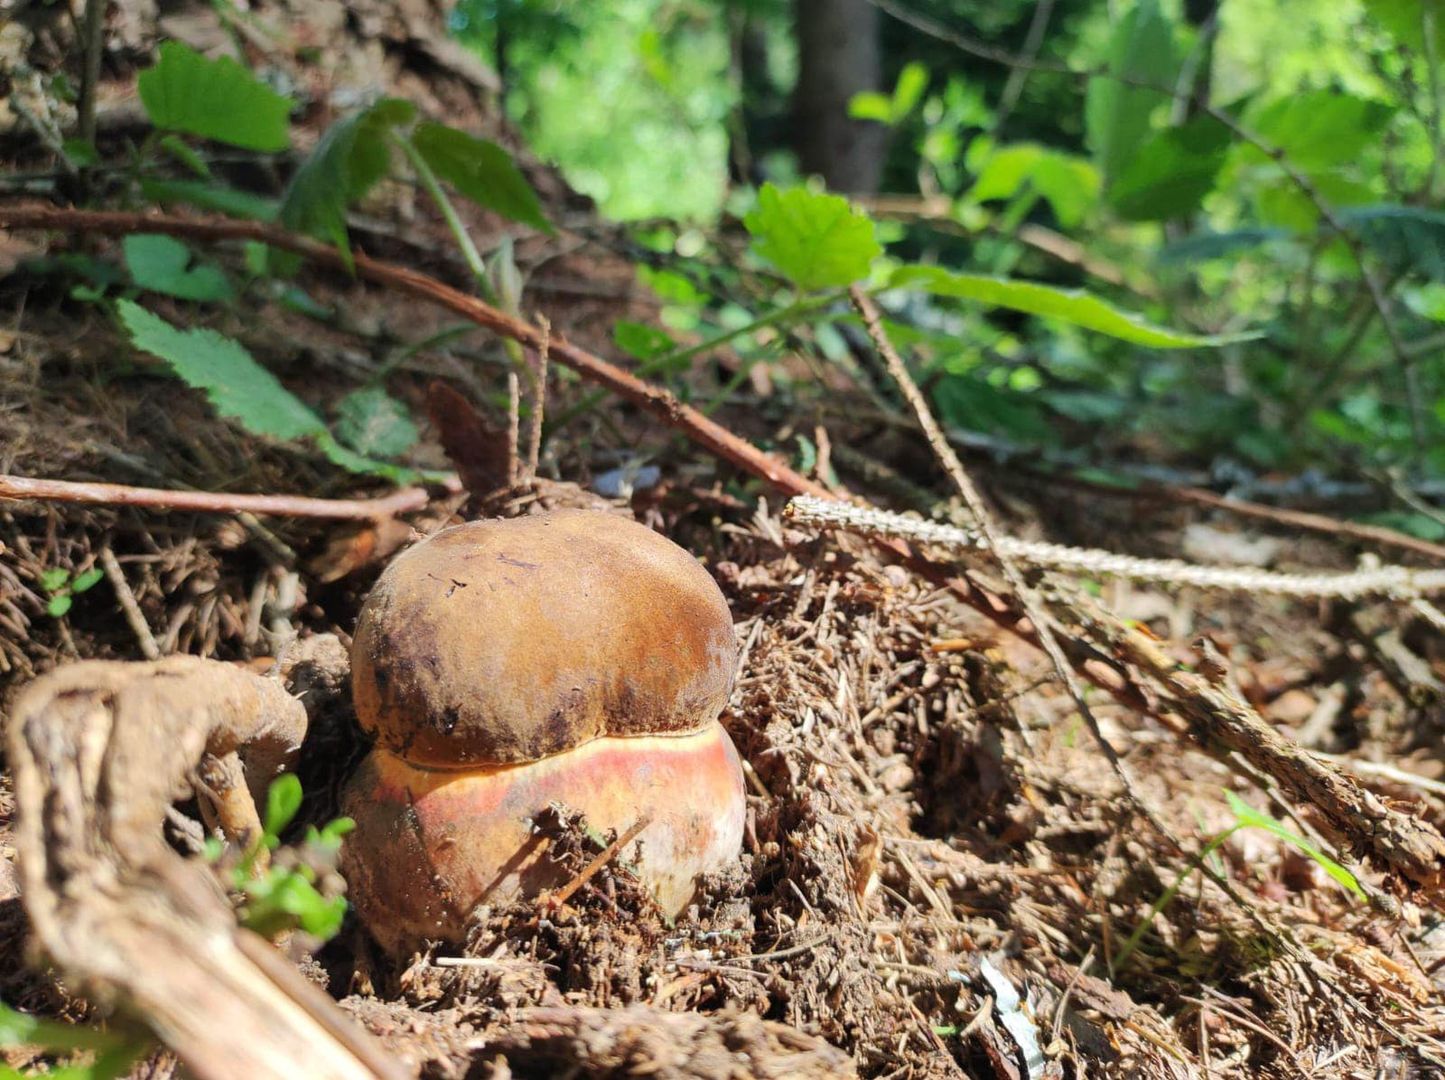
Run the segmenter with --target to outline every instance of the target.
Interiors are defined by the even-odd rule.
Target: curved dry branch
[[[31,683],[17,698],[7,741],[17,798],[17,836],[22,898],[40,948],[80,992],[117,1003],[146,1021],[195,1076],[208,1080],[291,1079],[299,1075],[337,1080],[378,1080],[405,1075],[331,1001],[256,935],[237,927],[227,899],[208,869],[175,854],[162,838],[162,823],[172,801],[187,794],[202,758],[244,763],[251,787],[260,788],[296,754],[307,728],[306,708],[281,683],[217,661],[179,656],[148,663],[90,661],[68,665]],[[335,638],[317,638],[298,647],[293,683],[340,650]]]

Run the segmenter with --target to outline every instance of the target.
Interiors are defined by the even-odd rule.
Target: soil
[[[561,501],[606,502],[669,535],[700,558],[723,588],[735,620],[742,665],[724,721],[744,760],[750,801],[743,860],[678,921],[665,920],[624,866],[609,863],[556,911],[529,904],[477,913],[466,946],[392,960],[352,921],[324,948],[293,950],[304,972],[418,1076],[605,1076],[1349,1077],[1445,1075],[1445,924],[1431,901],[1364,859],[1349,865],[1387,909],[1357,901],[1298,847],[1263,829],[1240,830],[1208,857],[1211,879],[1190,858],[1235,821],[1224,795],[1230,790],[1341,858],[1336,837],[1309,805],[1290,807],[1147,713],[1091,697],[1104,733],[1136,782],[1129,798],[1041,653],[859,542],[792,531],[767,492],[634,410],[605,400],[547,439],[538,485],[438,498],[401,522],[362,525],[35,503],[0,503],[0,706],[33,677],[80,658],[140,659],[143,649],[108,580],[51,617],[42,573],[87,570],[109,548],[160,650],[265,667],[292,635],[349,634],[361,601],[390,553],[470,513],[524,513]],[[102,310],[71,298],[67,281],[16,262],[39,252],[116,258],[108,239],[0,235],[0,473],[226,491],[352,496],[385,491],[337,470],[309,448],[254,439],[123,345]],[[1319,605],[1105,582],[1101,602],[1147,627],[1181,663],[1197,660],[1188,643],[1205,635],[1228,662],[1230,679],[1275,727],[1311,749],[1345,757],[1389,804],[1445,829],[1445,651],[1425,621],[1396,606]],[[305,271],[297,282],[337,316],[324,323],[257,291],[224,312],[146,301],[163,316],[233,334],[318,410],[450,323],[447,317],[334,274]],[[659,302],[636,283],[636,252],[545,168],[528,165],[561,234],[519,243],[528,310],[544,313],[557,333],[607,356],[616,319],[657,322]],[[878,469],[837,463],[842,482],[880,505],[899,505],[900,486],[942,504],[942,476],[906,424],[872,422],[873,399],[848,386],[785,388],[753,382],[715,414],[727,427],[767,447],[790,448],[798,434],[860,452]],[[1255,536],[1230,518],[1055,485],[1011,467],[971,462],[1008,532],[1147,555],[1179,555],[1192,524]],[[354,57],[371,57],[387,86],[459,124],[511,138],[469,74],[438,67],[415,27],[440,24],[432,7],[377,2],[342,17]],[[76,1022],[105,1018],[26,951],[27,926],[12,868],[14,796],[0,759],[0,1001]],[[476,332],[398,362],[385,386],[425,417],[430,382],[445,379],[497,430],[506,425],[500,346]],[[367,249],[465,286],[440,223],[392,189],[378,193],[356,236]],[[298,826],[334,817],[339,787],[367,748],[342,698],[315,720],[299,766],[308,797]],[[122,3],[111,27],[106,100],[120,102],[157,30]],[[554,855],[577,874],[610,842],[563,813],[544,823]],[[1329,538],[1285,534],[1280,567],[1349,567],[1360,552]],[[627,464],[657,464],[661,479],[620,500],[588,491],[598,476]],[[65,28],[41,25],[28,44],[37,68],[63,63]],[[593,390],[554,370],[545,408],[562,417]],[[323,41],[329,8],[257,10]],[[446,433],[430,423],[410,464],[447,468]],[[679,378],[701,396],[727,377],[727,356]],[[18,128],[0,136],[15,167],[43,157]],[[484,252],[506,228],[480,212],[468,219]],[[172,1076],[177,1062],[159,1049],[133,1075]],[[316,87],[307,130],[325,127],[325,87]],[[198,5],[182,30],[201,37],[214,30]],[[1185,846],[1185,855],[1138,812],[1140,802]],[[0,1059],[23,1068],[38,1059],[12,1047]],[[212,253],[237,273],[239,249]]]

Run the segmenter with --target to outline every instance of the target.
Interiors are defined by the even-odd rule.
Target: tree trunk
[[[849,100],[857,93],[880,88],[880,53],[877,30],[877,11],[868,0],[795,0],[795,28],[799,51],[799,75],[794,97],[795,145],[803,173],[821,175],[831,190],[864,195],[876,192],[882,172],[889,131],[879,123],[851,119],[848,114]]]

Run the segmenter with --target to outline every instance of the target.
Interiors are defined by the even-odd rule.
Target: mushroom
[[[620,834],[646,823],[617,857],[631,863],[664,912],[676,916],[693,900],[699,875],[723,869],[738,858],[743,830],[744,794],[739,758],[719,719],[737,666],[730,610],[714,580],[688,552],[637,522],[602,512],[560,511],[519,519],[478,521],[444,530],[396,558],[382,575],[361,609],[351,655],[358,722],[378,740],[345,791],[345,810],[358,822],[341,863],[358,913],[382,946],[397,952],[426,940],[458,940],[476,906],[535,896],[567,878],[548,858],[532,821],[553,802],[581,812],[592,828]]]

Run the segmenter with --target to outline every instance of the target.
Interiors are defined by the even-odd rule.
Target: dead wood
[[[581,1069],[591,1077],[646,1077],[658,1080],[721,1080],[846,1077],[857,1075],[850,1056],[818,1038],[781,1023],[766,1021],[750,1013],[695,1014],[673,1013],[641,1005],[620,1009],[553,1007],[523,1009],[505,1036],[488,1044],[488,1056],[505,1056],[509,1069],[524,1075],[555,1075],[554,1068]]]
[[[29,500],[143,507],[166,510],[234,514],[239,513],[328,519],[377,521],[424,508],[432,496],[423,488],[401,488],[387,495],[373,499],[330,499],[290,495],[218,493],[147,488],[105,483],[77,482],[0,475],[0,500]]]
[[[17,799],[16,837],[22,897],[38,947],[83,994],[112,1001],[145,1020],[196,1076],[212,1080],[306,1076],[365,1080],[402,1075],[368,1039],[346,1022],[331,1001],[256,935],[238,928],[226,898],[208,869],[175,854],[162,839],[162,824],[172,802],[193,790],[195,769],[206,756],[222,762],[241,758],[251,789],[259,790],[296,755],[307,728],[307,710],[279,678],[266,678],[218,661],[179,656],[148,663],[82,662],[60,668],[28,686],[17,698],[7,740]],[[311,686],[325,686],[315,669],[334,665],[340,643],[318,637],[295,647],[290,667]],[[240,792],[219,793],[232,807]]]

